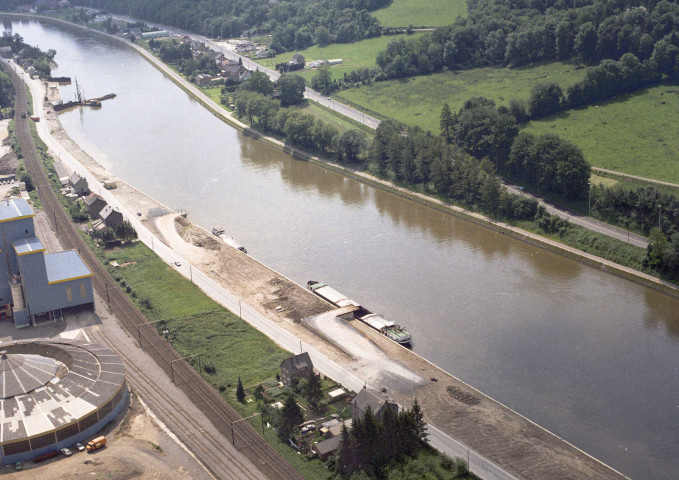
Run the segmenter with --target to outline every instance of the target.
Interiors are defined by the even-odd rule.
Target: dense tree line
[[[189,31],[216,38],[238,37],[244,34],[273,34],[271,48],[278,52],[294,49],[303,49],[313,44],[344,43],[381,35],[383,27],[369,12],[387,5],[389,0],[288,0],[284,2],[272,2],[268,0],[204,0],[188,3],[183,0],[74,0],[74,4],[102,9],[180,28]]]
[[[345,474],[364,468],[377,469],[387,464],[391,459],[406,455],[412,455],[420,447],[426,444],[427,439],[426,426],[421,409],[416,400],[411,410],[402,410],[397,413],[390,408],[383,409],[381,419],[368,407],[362,415],[353,419],[351,430],[344,425],[342,430],[340,446],[335,465],[338,472]]]
[[[642,62],[655,56],[656,68],[667,74],[677,71],[676,35],[679,24],[679,6],[675,2],[648,0],[615,0],[588,2],[575,2],[484,0],[468,0],[469,14],[468,19],[458,19],[454,25],[438,28],[431,35],[409,40],[400,39],[390,42],[385,50],[378,54],[376,78],[380,79],[432,73],[447,68],[453,70],[493,65],[515,66],[546,60],[570,60],[594,64],[603,59],[617,60],[626,53],[632,53]]]
[[[478,96],[467,101],[457,114],[453,115],[447,105],[443,107],[441,115],[441,131],[443,138],[455,144],[477,159],[490,158],[495,164],[496,169],[505,168],[510,176],[519,180],[524,184],[537,186],[538,191],[553,193],[573,199],[580,199],[586,197],[590,169],[580,149],[554,135],[543,135],[538,137],[525,133],[519,133],[515,111],[521,109],[514,103],[509,108],[503,107],[495,108],[495,102]],[[540,102],[536,101],[529,101],[530,109],[536,112],[547,107],[537,107]],[[543,96],[559,98],[560,94],[557,89],[555,92],[543,92]]]
[[[679,280],[679,232],[674,233],[668,238],[659,228],[655,227],[651,229],[649,237],[649,245],[647,251],[647,257],[644,262],[646,266],[659,273],[669,279],[675,281]]]
[[[632,230],[639,231],[648,236],[653,227],[661,227],[663,234],[668,237],[679,232],[679,201],[676,196],[666,193],[662,193],[657,189],[650,186],[627,189],[620,186],[607,187],[602,185],[591,185],[591,206],[592,214],[611,222],[626,226]]]
[[[9,75],[0,68],[0,108],[13,108],[14,104],[14,88]],[[2,114],[0,114],[0,118],[2,118]]]
[[[392,120],[385,120],[378,126],[369,157],[370,161],[377,173],[413,187],[422,189],[448,199],[459,201],[470,207],[478,206],[497,215],[512,219],[532,219],[537,212],[537,201],[508,193],[496,176],[493,164],[486,159],[480,160],[469,155],[459,146],[449,144],[444,138],[435,136],[415,127],[405,127]]]
[[[263,72],[255,72],[233,96],[237,115],[248,120],[250,125],[270,134],[281,135],[291,144],[325,155],[329,155],[344,163],[353,163],[358,161],[368,145],[367,136],[358,130],[349,130],[341,133],[334,127],[303,111],[284,107],[303,101],[304,81],[303,77],[292,75],[283,75],[274,85]],[[222,101],[227,102],[229,97],[224,94]],[[275,91],[279,100],[270,95]]]

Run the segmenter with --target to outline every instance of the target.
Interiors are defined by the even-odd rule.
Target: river
[[[242,135],[216,118],[138,55],[114,42],[85,32],[36,22],[5,21],[4,28],[20,35],[30,44],[57,50],[55,75],[76,77],[89,98],[115,92],[118,98],[104,102],[101,109],[76,109],[60,115],[67,133],[110,171],[171,208],[188,210],[190,219],[209,229],[216,223],[246,247],[252,256],[301,284],[310,279],[322,280],[375,311],[406,325],[415,338],[414,351],[632,478],[678,479],[679,475],[679,300],[597,270],[290,157]],[[66,101],[74,97],[74,86],[61,88]]]

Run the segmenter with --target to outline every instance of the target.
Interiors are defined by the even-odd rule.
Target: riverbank
[[[384,384],[394,399],[404,405],[410,404],[414,396],[422,400],[428,420],[437,428],[455,436],[480,454],[489,458],[519,477],[604,478],[622,478],[590,457],[456,379],[415,354],[396,345],[361,324],[353,325],[376,350],[368,357],[354,358],[341,349],[319,337],[295,321],[310,311],[303,302],[319,301],[305,290],[245,255],[232,249],[222,252],[223,245],[219,245],[219,254],[209,240],[211,236],[201,228],[179,218],[168,208],[116,178],[119,187],[113,192],[131,216],[140,218],[143,224],[165,243],[176,248],[189,258],[195,258],[196,262],[207,262],[205,268],[213,268],[216,261],[222,264],[209,275],[217,282],[231,281],[234,289],[241,288],[247,304],[266,314],[268,320],[298,336],[357,377],[378,389]],[[54,113],[45,115],[50,134],[56,136],[95,176],[98,182],[114,178],[77,147],[63,131]],[[291,298],[290,294],[298,295],[301,303],[280,304]],[[394,371],[401,371],[402,382],[394,382]],[[470,397],[476,397],[480,402],[467,402]],[[279,307],[289,313],[281,314]],[[243,269],[248,272],[239,276]]]
[[[260,140],[298,160],[303,160],[352,178],[362,182],[454,216],[468,220],[476,224],[527,243],[577,261],[672,296],[679,298],[679,286],[631,268],[597,256],[548,238],[491,218],[393,184],[363,172],[337,164],[294,148],[274,138],[265,135],[237,119],[234,114],[212,100],[199,88],[188,81],[145,49],[119,37],[96,30],[86,29],[89,31],[114,40],[138,53],[153,66],[217,117],[245,135]],[[50,17],[7,14],[22,18],[36,18],[82,29],[86,27]]]

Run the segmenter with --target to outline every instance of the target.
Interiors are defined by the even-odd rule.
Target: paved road
[[[535,199],[542,206],[551,214],[567,220],[572,223],[621,241],[642,248],[647,248],[648,244],[648,239],[644,236],[629,232],[629,230],[623,229],[567,209],[563,207],[557,206],[541,197],[536,196],[522,190],[518,187],[503,181],[509,192],[526,197]]]
[[[319,92],[307,87],[304,94],[305,98],[309,99],[341,114],[375,130],[381,121],[363,112],[328,97],[323,96]],[[226,57],[236,61],[240,59],[244,67],[250,70],[254,71],[258,70],[267,74],[273,82],[280,78],[280,73],[265,67],[239,54],[233,50],[217,43],[206,37],[198,36],[193,35],[193,38],[205,43],[214,50],[222,52]]]

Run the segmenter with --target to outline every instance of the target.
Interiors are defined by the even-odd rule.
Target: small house
[[[12,58],[12,51],[10,46],[3,46],[1,47],[0,48],[0,56],[3,58]]]
[[[288,63],[295,65],[302,65],[302,67],[305,63],[305,59],[301,54],[297,53],[295,54],[294,54],[290,62]]]
[[[95,193],[91,193],[84,198],[84,202],[89,214],[90,218],[97,218],[102,209],[107,206],[107,202],[101,197]]]
[[[396,403],[392,402],[385,396],[377,392],[369,390],[365,387],[361,390],[351,402],[352,416],[354,419],[364,415],[369,406],[377,418],[381,419],[384,412],[388,407],[393,410],[396,415],[398,412],[398,406]]]
[[[281,380],[284,385],[288,387],[292,386],[293,379],[298,378],[309,378],[313,373],[313,364],[307,352],[304,352],[300,354],[286,359],[281,362]]]
[[[211,81],[213,77],[211,75],[205,74],[199,74],[194,77],[194,81],[196,84],[201,86],[210,84],[210,80]]]
[[[72,188],[73,188],[77,195],[81,196],[89,193],[88,183],[86,179],[76,172],[73,172],[69,178],[69,182]]]
[[[106,205],[99,213],[99,216],[106,226],[107,228],[111,228],[115,231],[122,225],[123,221],[123,215],[119,210],[115,209],[110,205]]]
[[[318,456],[321,460],[325,461],[328,456],[332,455],[339,449],[341,441],[341,436],[337,436],[331,438],[327,440],[322,441],[313,445],[312,449]]]

